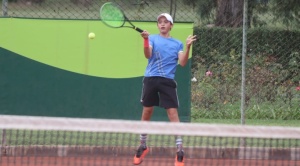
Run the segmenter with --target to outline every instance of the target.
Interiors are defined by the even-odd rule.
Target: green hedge
[[[292,31],[279,29],[259,28],[253,28],[248,30],[247,35],[247,50],[248,54],[255,54],[263,52],[271,54],[282,62],[283,64],[286,63],[286,58],[289,58],[293,52],[300,52],[300,31]],[[208,61],[212,58],[209,56],[212,51],[216,51],[223,55],[228,55],[233,48],[236,52],[241,53],[242,49],[242,40],[243,34],[241,28],[235,29],[221,28],[215,27],[217,28],[195,28],[193,33],[199,37],[193,48],[193,56],[200,56]]]
[[[299,108],[299,99],[300,91],[296,90],[296,86],[300,86],[300,31],[292,31],[262,28],[248,29],[247,51],[246,60],[246,79],[245,102],[247,110],[247,119],[300,119]],[[240,117],[239,111],[241,94],[241,74],[242,33],[242,29],[210,28],[195,28],[194,34],[198,35],[198,40],[193,47],[193,51],[192,74],[197,78],[198,82],[192,82],[192,105],[193,109],[192,118],[235,118]],[[206,70],[209,70],[214,74],[210,76],[205,76]]]

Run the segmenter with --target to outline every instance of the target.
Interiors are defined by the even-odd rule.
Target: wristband
[[[149,48],[149,39],[148,38],[144,38],[144,48]]]

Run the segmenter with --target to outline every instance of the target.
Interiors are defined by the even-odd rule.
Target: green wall
[[[108,28],[99,21],[81,20],[52,20],[34,19],[0,18],[0,79],[0,114],[75,117],[121,119],[140,119],[142,107],[139,101],[141,93],[143,73],[147,62],[143,55],[143,44],[142,39],[136,31],[128,28],[116,29]],[[190,68],[191,60],[185,68],[178,67],[176,77],[178,84],[178,89],[180,104],[179,112],[182,121],[190,121]],[[185,38],[193,32],[192,23],[176,23],[172,31],[172,36],[185,42]],[[135,22],[136,25],[149,31],[153,34],[158,32],[155,22]],[[152,120],[167,120],[166,114],[163,109],[156,109]],[[96,38],[92,40],[87,37],[89,32],[95,32]]]

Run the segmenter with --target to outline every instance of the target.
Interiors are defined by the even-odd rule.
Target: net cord
[[[140,134],[141,133],[153,134],[170,135],[195,136],[241,137],[250,138],[267,138],[300,139],[300,128],[294,127],[255,126],[243,125],[206,124],[198,123],[181,123],[159,122],[148,122],[124,120],[106,119],[78,118],[50,117],[29,116],[7,115],[0,115],[0,129],[19,129],[42,130],[59,130],[70,131],[103,132],[130,133]]]

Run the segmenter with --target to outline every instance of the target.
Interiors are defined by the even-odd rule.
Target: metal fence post
[[[6,17],[8,14],[8,0],[2,0],[2,16]]]
[[[241,93],[241,124],[244,125],[245,123],[245,92],[245,59],[246,59],[245,57],[247,53],[247,33],[248,25],[247,20],[248,14],[248,0],[244,0],[244,4],[243,21],[243,35],[242,52],[242,70]]]
[[[247,62],[245,62],[247,51],[247,29],[248,24],[247,20],[248,14],[248,0],[244,0],[243,19],[243,27],[242,52],[242,69],[241,88],[241,105],[240,109],[241,113],[241,124],[244,125],[245,123],[245,85],[245,63]],[[245,138],[240,138],[240,148],[241,148],[239,152],[240,154],[238,155],[243,156],[244,156],[243,151],[243,147],[247,146],[246,145],[246,141]]]
[[[0,132],[1,137],[0,138],[1,138],[0,143],[1,143],[0,148],[0,158],[3,154],[1,153],[5,153],[4,148],[5,150],[6,142],[6,131],[7,130],[4,129],[0,130]]]

